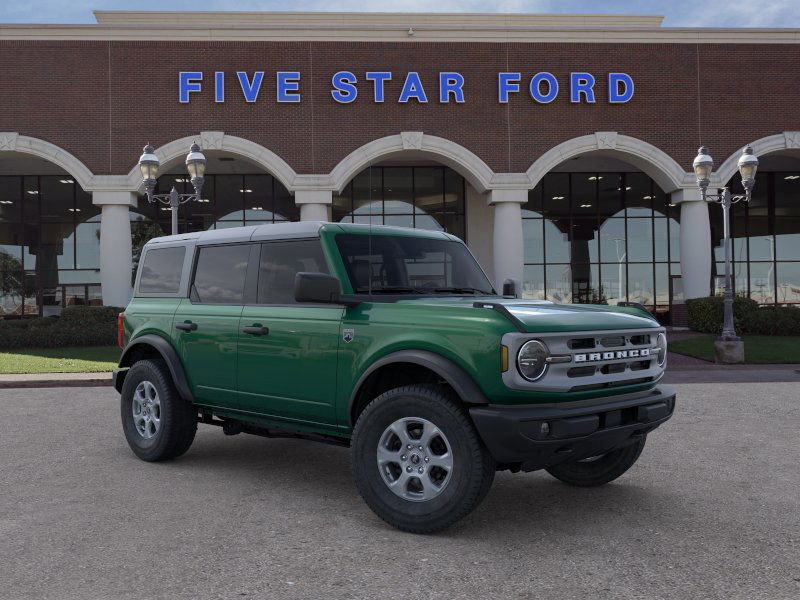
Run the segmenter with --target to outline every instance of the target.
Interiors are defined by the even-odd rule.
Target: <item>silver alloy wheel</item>
[[[139,435],[146,439],[151,439],[158,433],[161,423],[161,408],[159,395],[154,385],[149,381],[146,380],[139,383],[134,392],[132,403],[132,409],[134,424]]]
[[[443,432],[434,424],[426,419],[415,417],[406,417],[395,421],[385,429],[379,440],[376,456],[379,471],[384,482],[393,493],[406,500],[418,502],[428,501],[440,495],[452,478],[454,461],[452,447]]]

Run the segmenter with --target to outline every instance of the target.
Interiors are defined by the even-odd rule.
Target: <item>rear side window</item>
[[[295,275],[299,272],[329,273],[319,239],[309,240],[286,241],[266,243],[262,245],[258,284],[258,304],[295,304],[294,291]]]
[[[156,293],[176,294],[179,290],[185,252],[185,246],[149,249],[145,256],[139,283],[139,293],[145,294]]]
[[[192,290],[192,299],[196,302],[216,304],[242,304],[250,248],[248,244],[205,247],[200,247]]]

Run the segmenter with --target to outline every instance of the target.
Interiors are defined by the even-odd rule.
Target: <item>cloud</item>
[[[726,27],[797,27],[800,23],[800,9],[797,0],[771,0],[767,2],[757,2],[745,0],[737,3],[707,2],[680,2],[679,5],[684,5],[679,14],[669,14],[665,24],[679,26]]]

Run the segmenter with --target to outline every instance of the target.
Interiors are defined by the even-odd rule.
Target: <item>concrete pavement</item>
[[[160,465],[138,461],[127,448],[119,426],[118,397],[111,388],[0,390],[0,598],[72,599],[127,598],[349,598],[606,598],[735,598],[780,600],[800,597],[800,404],[795,383],[678,386],[679,405],[674,419],[652,434],[638,464],[618,481],[599,489],[573,489],[544,474],[499,474],[486,500],[471,516],[441,535],[414,536],[391,529],[369,511],[357,494],[350,475],[348,449],[294,440],[270,440],[249,436],[225,437],[218,428],[201,427],[193,447],[183,458]]]

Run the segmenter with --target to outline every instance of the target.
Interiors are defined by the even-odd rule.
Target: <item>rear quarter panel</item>
[[[175,346],[175,331],[173,325],[174,315],[180,303],[180,298],[143,298],[139,297],[132,300],[125,310],[124,328],[126,344],[138,337],[147,334],[156,334],[168,340]]]

